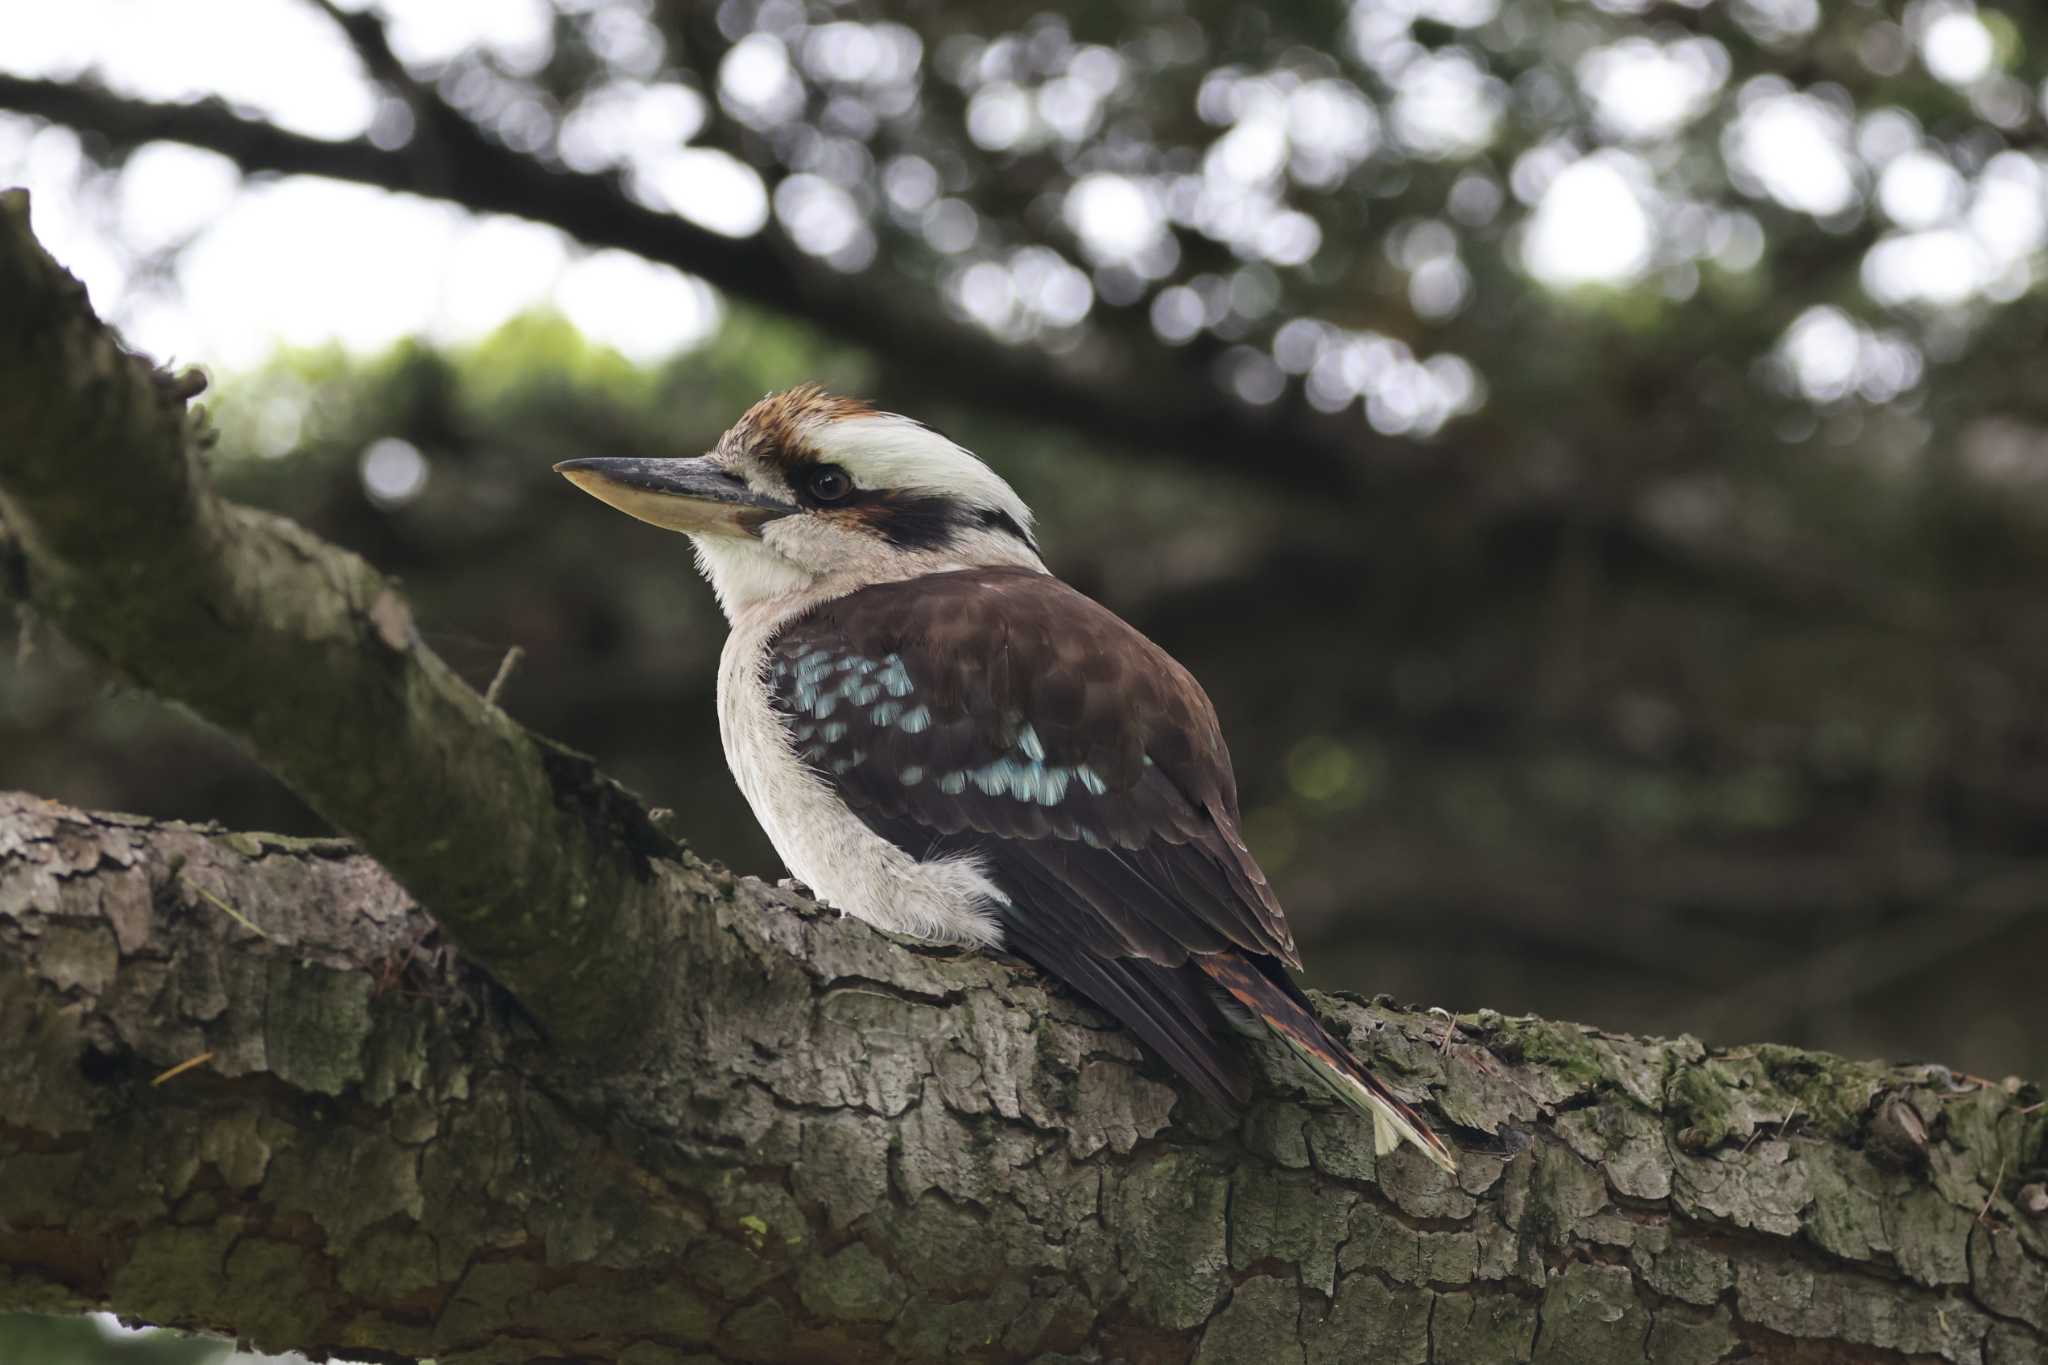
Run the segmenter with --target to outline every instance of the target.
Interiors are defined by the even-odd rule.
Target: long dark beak
[[[758,536],[761,526],[796,511],[797,506],[756,493],[742,480],[705,458],[582,458],[557,463],[554,469],[591,496],[649,524],[687,533]]]

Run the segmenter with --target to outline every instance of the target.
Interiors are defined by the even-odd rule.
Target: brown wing
[[[1300,965],[1281,908],[1240,836],[1234,778],[1212,705],[1186,669],[1116,615],[1047,574],[984,568],[871,587],[831,602],[789,624],[771,646],[768,682],[802,755],[870,825],[915,854],[972,848],[1025,915],[1046,919],[1048,932],[1075,938],[1095,955],[1179,967],[1192,954],[1238,948]]]
[[[1324,1030],[1284,967],[1300,965],[1279,905],[1239,834],[1235,781],[1211,704],[1192,677],[1160,649],[1109,611],[1047,575],[1019,570],[974,570],[867,588],[793,621],[771,646],[768,683],[802,756],[870,827],[917,857],[972,853],[1008,900],[999,910],[1009,945],[1119,1019],[1218,1105],[1241,1108],[1251,1088],[1219,1000],[1226,998],[1293,1051],[1331,1092],[1373,1118],[1380,1152],[1405,1139],[1450,1170],[1455,1158],[1418,1115]]]

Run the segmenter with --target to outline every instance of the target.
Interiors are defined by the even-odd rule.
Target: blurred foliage
[[[547,469],[571,454],[698,452],[760,392],[813,378],[915,411],[991,458],[1039,510],[1053,565],[1159,638],[1210,686],[1233,743],[1250,827],[1324,984],[1654,1028],[2048,1073],[2035,1015],[2048,932],[2039,832],[2048,816],[2048,630],[2036,605],[2048,575],[2046,13],[1960,1],[1361,0],[1348,4],[1149,0],[1050,14],[1037,6],[727,0],[718,5],[563,3],[524,35],[429,51],[393,3],[392,42],[415,76],[506,144],[549,166],[616,177],[630,200],[688,208],[702,155],[747,168],[789,269],[972,322],[1062,374],[1113,384],[1139,414],[1189,380],[1235,395],[1247,431],[1281,433],[1206,464],[993,415],[958,399],[959,374],[835,347],[801,324],[733,307],[711,342],[662,366],[637,367],[548,316],[526,316],[472,347],[286,354],[218,394],[223,488],[292,515],[404,578],[428,641],[481,686],[514,644],[527,653],[504,698],[521,721],[595,753],[702,848],[749,872],[779,873],[719,761],[710,691],[722,626],[682,543],[576,498]],[[0,666],[0,781],[83,802],[300,830],[314,819],[209,735],[117,689],[30,627],[31,656]],[[1305,481],[1289,433],[1339,431]],[[373,496],[365,462],[384,440],[388,471],[407,496]]]
[[[23,1314],[0,1314],[0,1361],[7,1365],[224,1365],[235,1358],[230,1342],[159,1330],[131,1333],[115,1333],[93,1318],[52,1318]]]

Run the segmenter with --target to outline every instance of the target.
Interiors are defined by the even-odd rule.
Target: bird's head
[[[691,535],[703,571],[730,617],[759,602],[822,589],[830,594],[952,569],[1006,565],[1042,569],[1026,505],[1000,476],[956,443],[911,419],[808,386],[764,398],[747,411],[707,455],[694,458],[584,458],[554,466],[585,492],[643,521]]]

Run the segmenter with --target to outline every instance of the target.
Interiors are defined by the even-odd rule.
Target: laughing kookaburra
[[[1234,775],[1212,705],[1193,677],[1148,638],[1047,571],[1032,535],[1032,513],[1005,481],[966,450],[918,422],[807,386],[760,401],[702,458],[589,458],[555,466],[583,490],[640,520],[686,533],[731,625],[717,684],[724,753],[740,788],[789,870],[829,905],[885,929],[934,941],[1006,948],[1059,979],[1132,1030],[1203,1095],[1234,1112],[1249,1099],[1249,1078],[1233,1034],[1244,1028],[1277,1036],[1340,1098],[1372,1117],[1382,1154],[1406,1139],[1447,1170],[1455,1164],[1444,1141],[1320,1025],[1288,970],[1301,964],[1278,901],[1242,837]]]

